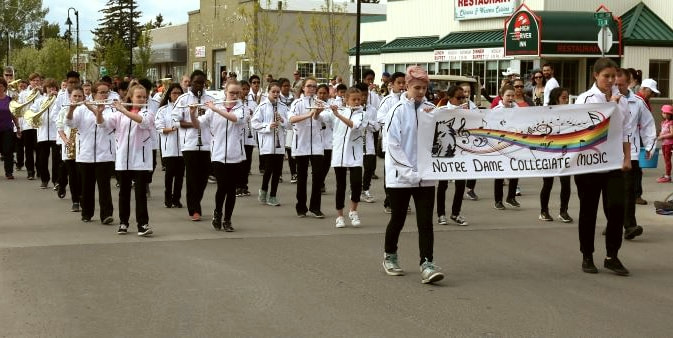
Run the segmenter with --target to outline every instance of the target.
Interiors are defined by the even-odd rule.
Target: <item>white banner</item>
[[[433,131],[419,135],[418,169],[422,178],[432,180],[495,178],[543,177],[604,171],[621,168],[623,159],[622,144],[622,115],[618,113],[616,103],[603,104],[571,105],[543,107],[533,107],[493,110],[460,110],[438,109],[433,112],[434,118],[419,118],[419,130]]]

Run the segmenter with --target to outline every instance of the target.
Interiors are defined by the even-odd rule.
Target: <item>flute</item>
[[[206,106],[206,103],[196,103],[192,104],[184,105],[180,106],[176,106],[176,108],[186,108],[197,107],[197,108]],[[219,100],[215,101],[208,101],[211,102],[214,104],[233,103],[235,103],[239,101],[237,100]]]
[[[66,107],[77,106],[84,104],[85,105],[113,105],[115,101],[110,101],[106,100],[104,101],[83,101],[74,103],[64,104],[63,103],[62,107]],[[142,104],[130,103],[122,103],[123,106],[134,106],[143,107],[148,105],[146,103]]]

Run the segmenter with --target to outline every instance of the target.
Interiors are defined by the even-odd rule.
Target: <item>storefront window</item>
[[[534,61],[530,60],[524,60],[520,61],[520,68],[521,74],[525,81],[530,81],[531,75],[532,77],[532,72],[534,68]]]
[[[498,96],[499,85],[498,80],[499,82],[498,71],[498,61],[486,61],[486,70],[484,82],[487,93],[492,96]]]
[[[395,65],[393,64],[386,64],[385,67],[385,71],[391,74],[395,72]]]
[[[472,76],[472,62],[470,61],[463,61],[461,65],[461,75],[466,76]]]
[[[439,70],[438,74],[441,75],[448,75],[449,73],[449,62],[439,62]]]
[[[315,73],[314,75],[319,83],[327,83],[330,75],[330,65],[327,63],[316,63],[315,66]]]
[[[395,64],[395,71],[398,72],[406,72],[406,69],[405,64]]]
[[[297,62],[297,69],[300,75],[300,77],[304,78],[308,77],[313,76],[314,71],[313,64],[312,62]],[[242,78],[247,79],[246,75]],[[244,72],[245,71],[245,67],[243,67]]]
[[[435,75],[436,71],[435,70],[435,63],[428,63],[427,66],[427,70],[429,75]]]
[[[475,76],[479,76],[482,85],[484,83],[485,75],[485,61],[475,61],[473,64],[473,75]]]
[[[670,61],[666,60],[650,60],[649,65],[649,77],[653,79],[657,82],[657,86],[661,97],[669,97],[670,75]]]
[[[575,60],[568,61],[561,61],[549,62],[552,66],[554,70],[554,76],[558,81],[560,86],[568,89],[571,95],[578,95],[579,93],[578,83],[579,65],[579,61]]]
[[[461,68],[460,61],[454,61],[450,62],[450,67],[449,74],[452,75],[460,75]]]

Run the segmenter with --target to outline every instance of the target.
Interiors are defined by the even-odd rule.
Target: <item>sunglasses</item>
[[[12,77],[15,75],[11,74],[4,74],[4,76],[8,77]]]
[[[540,79],[544,77],[542,76],[536,76],[533,78],[538,79]]]

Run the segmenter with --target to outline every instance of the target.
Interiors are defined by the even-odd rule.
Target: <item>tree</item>
[[[138,48],[134,50],[134,60],[136,60],[136,64],[133,73],[136,78],[140,78],[147,77],[147,72],[150,68],[151,64],[151,56],[152,52],[151,45],[152,40],[151,38],[150,29],[152,29],[152,26],[149,22],[141,33],[138,40]]]
[[[10,59],[10,64],[14,66],[15,72],[15,79],[27,79],[29,74],[35,71],[39,72],[41,71],[40,56],[40,51],[33,47],[24,47],[24,48],[13,50]]]
[[[136,0],[108,0],[106,6],[100,11],[103,15],[103,18],[99,19],[99,24],[97,28],[92,31],[97,50],[102,54],[106,54],[106,48],[113,45],[117,39],[120,39],[124,48],[129,49],[136,46],[137,39],[142,28],[139,23],[139,19],[142,13],[138,10]]]
[[[3,36],[0,40],[0,58],[7,59],[8,41],[7,36],[9,36],[12,50],[20,49],[26,45],[39,28],[49,10],[42,8],[42,0],[0,0],[0,36]]]
[[[306,15],[299,16],[298,21],[299,31],[297,43],[315,62],[323,63],[328,65],[329,69],[316,69],[316,73],[317,77],[326,78],[330,76],[329,72],[336,74],[342,74],[350,72],[348,63],[341,64],[336,61],[339,56],[347,54],[351,40],[350,31],[352,16],[346,14],[346,4],[335,4],[333,0],[325,0],[325,3],[320,6],[320,11]]]
[[[60,27],[58,23],[49,23],[48,21],[44,20],[40,26],[39,31],[33,40],[33,45],[38,49],[42,49],[44,45],[46,40],[52,38],[60,38],[59,34],[60,32]]]
[[[29,74],[33,72],[39,72],[45,77],[49,77],[57,79],[63,78],[67,72],[71,68],[70,57],[67,46],[67,41],[57,38],[49,38],[45,40],[42,50],[32,47],[25,47],[14,51],[11,55],[10,61],[17,71],[16,78],[27,79]]]
[[[109,74],[116,75],[125,74],[128,68],[129,51],[124,44],[124,41],[120,38],[115,38],[110,44],[103,46],[104,54],[97,53],[97,57],[99,64],[107,68]]]

